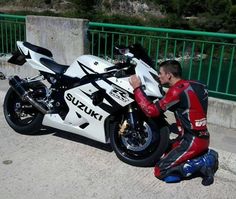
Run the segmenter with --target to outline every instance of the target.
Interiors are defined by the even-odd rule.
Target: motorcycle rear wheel
[[[21,134],[31,135],[36,134],[39,132],[42,126],[43,114],[36,110],[30,103],[22,101],[21,99],[15,92],[12,88],[10,88],[7,93],[5,97],[3,106],[4,114],[6,120],[10,127],[17,132]]]
[[[111,145],[118,158],[122,161],[133,166],[144,167],[154,166],[166,150],[168,146],[169,140],[169,129],[166,125],[159,126],[152,120],[146,117],[146,121],[143,121],[143,128],[144,132],[139,132],[141,133],[133,132],[139,134],[143,134],[133,139],[131,133],[130,137],[119,135],[119,128],[120,122],[115,122],[112,126],[110,133],[110,137]]]

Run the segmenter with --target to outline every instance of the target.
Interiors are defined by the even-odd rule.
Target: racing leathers
[[[144,92],[142,86],[139,87],[134,90],[135,99],[138,104],[145,114],[149,117],[157,117],[164,112],[168,110],[173,111],[175,115],[177,124],[179,131],[179,136],[172,145],[171,150],[163,157],[157,163],[154,170],[154,174],[157,178],[162,179],[169,175],[174,167],[183,163],[190,159],[194,158],[203,154],[207,152],[209,144],[209,134],[207,128],[207,121],[208,91],[205,85],[199,82],[186,80],[180,80],[172,86],[171,86],[164,97],[158,101],[154,102],[150,101]]]

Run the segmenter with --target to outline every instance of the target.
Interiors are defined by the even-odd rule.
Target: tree
[[[165,9],[167,13],[174,13],[178,15],[179,16],[183,16],[181,15],[188,16],[196,15],[199,13],[203,13],[207,11],[206,3],[206,0],[188,0],[182,1],[184,0],[153,0],[154,2],[164,6]]]
[[[236,5],[236,0],[231,0],[232,4],[232,5]]]
[[[81,0],[72,0],[72,2],[73,2],[77,5],[79,10],[77,10],[81,13],[82,12],[89,12],[93,11],[95,6],[97,2],[97,0],[85,0],[87,1]]]
[[[190,16],[194,15],[195,16],[199,14],[199,13],[203,13],[207,11],[206,2],[206,0],[187,0],[189,1],[185,1],[184,11],[183,9],[183,11],[185,16]]]
[[[184,8],[185,4],[185,2],[180,0],[153,0],[154,2],[159,4],[160,5],[164,6],[165,9],[167,13],[173,13],[177,15],[177,16],[181,16],[183,13]]]
[[[230,13],[230,17],[236,18],[236,5],[233,5],[231,8]]]
[[[207,7],[209,11],[212,15],[229,14],[232,4],[231,0],[207,0],[206,3],[207,3]]]

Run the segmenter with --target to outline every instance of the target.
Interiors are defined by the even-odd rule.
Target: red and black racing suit
[[[160,100],[154,103],[148,99],[141,87],[135,89],[134,93],[136,102],[137,102],[145,114],[149,117],[157,117],[163,112],[167,110],[173,111],[175,115],[176,119],[177,126],[179,127],[179,134],[178,138],[173,144],[171,149],[156,165],[154,170],[154,174],[157,178],[162,179],[168,175],[170,170],[176,166],[200,155],[204,153],[208,150],[209,142],[209,135],[206,124],[207,122],[206,117],[207,113],[208,99],[208,94],[207,89],[205,85],[194,81],[180,80],[169,89],[165,96]]]

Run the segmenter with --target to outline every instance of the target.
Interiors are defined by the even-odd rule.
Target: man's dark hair
[[[181,78],[182,76],[182,70],[181,66],[179,62],[175,60],[168,60],[163,62],[158,66],[163,68],[165,72],[169,72],[173,74],[174,77],[178,77]]]

